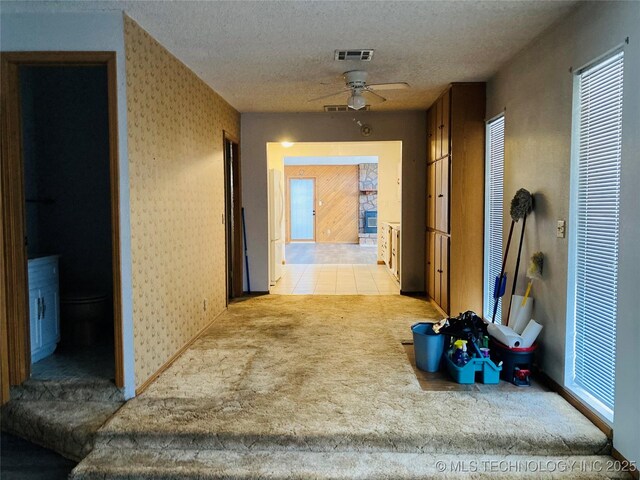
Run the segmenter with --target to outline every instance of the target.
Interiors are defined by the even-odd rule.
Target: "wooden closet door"
[[[434,160],[441,158],[442,146],[442,127],[441,129],[442,121],[442,99],[439,99],[435,104],[434,109],[435,107],[435,133],[435,153]]]
[[[441,305],[441,274],[442,252],[441,247],[442,239],[442,235],[438,234],[434,234],[434,265],[435,269],[434,274],[434,279],[433,298],[438,305]]]
[[[427,267],[426,271],[427,285],[427,293],[430,298],[435,299],[436,258],[435,260],[436,234],[433,232],[428,232],[426,235],[427,246],[426,244],[427,252]]]
[[[447,90],[441,99],[441,105],[442,103],[441,112],[440,127],[441,137],[441,157],[448,156],[450,153],[450,95],[451,90]]]
[[[439,278],[440,284],[440,297],[439,304],[444,311],[449,315],[449,242],[449,238],[440,234],[440,260],[439,264],[440,274]]]
[[[428,152],[428,162],[433,162],[436,158],[436,132],[438,131],[436,123],[436,111],[435,106],[428,110],[427,117],[427,130]]]
[[[436,162],[427,165],[427,227],[433,230],[436,226],[436,218],[435,214],[436,202]]]
[[[449,234],[449,214],[450,192],[450,157],[447,156],[439,160],[440,166],[440,191],[438,195],[438,214],[437,214],[439,222],[438,230]]]

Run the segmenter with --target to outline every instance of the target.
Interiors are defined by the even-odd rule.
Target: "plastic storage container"
[[[534,358],[534,354],[538,345],[534,343],[531,347],[525,348],[510,348],[494,339],[490,337],[490,347],[491,357],[495,363],[503,362],[501,376],[504,380],[519,385],[514,380],[514,372],[516,368],[523,370],[527,370],[531,371]],[[527,380],[527,385],[530,383]]]
[[[444,347],[444,335],[436,334],[433,330],[433,323],[422,322],[414,324],[411,328],[413,335],[416,364],[419,369],[429,372],[435,372],[439,370],[440,364],[442,359]]]
[[[489,358],[482,358],[474,357],[470,359],[468,363],[461,367],[455,364],[451,359],[449,355],[446,355],[446,361],[449,372],[455,381],[460,384],[471,384],[475,383],[476,373],[480,373],[482,383],[487,384],[498,384],[500,379],[500,372],[503,368],[498,366]]]

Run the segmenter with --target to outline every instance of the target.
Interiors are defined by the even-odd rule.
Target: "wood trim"
[[[7,312],[5,308],[0,308],[0,406],[8,401],[10,396],[9,368],[8,337]],[[0,221],[0,271],[5,273],[4,248],[3,250],[4,226],[4,221]],[[6,305],[5,279],[5,275],[0,275],[0,305]],[[3,209],[3,198],[0,194],[0,216],[2,215]],[[0,179],[2,178],[3,164],[5,162],[0,162]],[[0,140],[1,145],[0,149],[3,149],[5,143],[4,140]],[[4,119],[4,108],[1,113]]]
[[[630,461],[616,449],[613,446],[612,449],[611,456],[615,459],[626,464],[630,465],[633,463]],[[636,480],[640,479],[640,471],[636,465],[632,469],[630,468],[626,471]]]
[[[2,185],[2,219],[6,229],[0,239],[0,250],[3,256],[5,277],[3,279],[6,308],[3,312],[6,323],[9,348],[2,350],[2,363],[8,362],[10,384],[20,384],[29,377],[31,365],[28,308],[27,262],[24,240],[24,207],[22,141],[20,115],[18,65],[41,66],[106,66],[108,91],[109,146],[113,277],[115,384],[122,389],[124,385],[124,373],[122,341],[121,270],[119,215],[119,173],[117,99],[117,69],[115,52],[6,52],[1,54],[2,86],[0,93],[2,109],[2,156],[0,174]],[[6,382],[3,375],[1,388],[4,392]]]
[[[228,132],[223,130],[223,138],[231,143],[233,161],[231,174],[234,187],[233,192],[233,226],[234,248],[232,254],[233,270],[234,274],[233,283],[233,298],[243,296],[244,258],[242,223],[242,213],[241,164],[240,145],[238,139]]]
[[[610,439],[613,439],[613,429],[599,416],[595,413],[575,395],[567,389],[559,384],[544,372],[539,370],[538,375],[541,382],[547,386],[551,390],[557,393],[561,396],[588,419]]]
[[[117,92],[117,72],[116,53],[109,54],[106,63],[107,68],[109,149],[110,173],[111,216],[112,236],[113,305],[115,373],[115,383],[118,388],[124,388],[124,368],[122,314],[121,252],[120,237],[120,225],[119,150]]]
[[[136,396],[140,395],[185,352],[188,348],[206,332],[221,315],[227,311],[227,307],[215,316],[215,318],[201,329],[176,352],[175,353],[135,390]],[[268,292],[259,292],[262,294],[268,294]],[[253,296],[256,292],[252,292]]]
[[[30,353],[29,318],[26,251],[24,243],[24,214],[24,186],[22,162],[22,142],[20,114],[18,64],[12,60],[16,54],[1,54],[2,87],[1,91],[2,117],[2,188],[3,202],[2,221],[5,228],[2,240],[2,249],[4,257],[5,306],[6,310],[8,347],[6,351],[9,374],[9,383],[14,386],[23,382],[30,376]]]

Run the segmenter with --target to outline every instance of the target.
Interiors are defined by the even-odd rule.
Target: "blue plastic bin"
[[[417,367],[421,370],[429,372],[435,372],[439,370],[444,348],[444,335],[436,334],[433,330],[433,323],[423,322],[414,324],[411,328],[413,335],[415,357]]]
[[[457,366],[451,359],[449,355],[446,355],[446,360],[449,372],[455,381],[460,384],[474,384],[477,371],[480,375],[482,384],[498,384],[500,379],[501,366],[497,366],[491,359],[474,357],[470,359],[468,363],[461,367]]]

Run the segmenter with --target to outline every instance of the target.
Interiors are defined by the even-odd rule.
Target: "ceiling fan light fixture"
[[[355,92],[348,98],[347,106],[351,109],[356,110],[360,110],[366,106],[366,100],[359,92]]]

